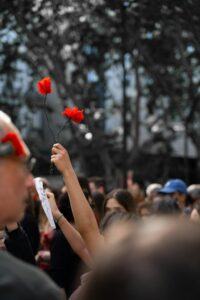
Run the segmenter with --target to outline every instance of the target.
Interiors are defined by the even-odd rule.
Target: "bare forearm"
[[[100,233],[96,219],[94,214],[80,186],[77,177],[71,165],[70,168],[66,169],[63,175],[64,179],[68,192],[70,200],[71,207],[75,221],[76,227],[80,233],[85,243],[88,250],[91,255],[96,255],[97,251],[101,248],[104,243],[104,240]]]
[[[76,175],[74,171],[67,151],[62,145],[58,144],[54,144],[52,151],[51,161],[55,164],[57,168],[63,175],[66,187],[69,195],[71,208],[73,213],[74,218],[77,230],[79,231],[86,244],[87,248],[91,254],[95,254],[100,245],[104,243],[104,240],[101,235],[99,231],[97,222],[94,214],[80,186]]]
[[[89,266],[91,266],[92,262],[91,256],[90,256],[85,244],[85,243],[82,238],[78,231],[69,223],[65,217],[61,217],[59,221],[59,226],[66,239],[67,239],[70,245],[76,254]]]
[[[99,231],[98,230],[98,226],[93,212],[81,188],[76,175],[71,165],[70,167],[66,169],[63,175],[64,179],[68,192],[70,198],[70,202],[75,221],[76,226],[78,230],[81,234],[86,232],[91,229]]]

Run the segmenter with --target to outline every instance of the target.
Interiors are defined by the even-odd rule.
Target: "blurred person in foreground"
[[[190,222],[186,219],[179,220],[175,219],[164,218],[160,219],[153,219],[133,228],[129,225],[116,231],[121,233],[121,237],[102,254],[82,292],[82,295],[77,299],[84,300],[90,299],[101,300],[108,300],[112,299],[119,300],[175,300],[179,299],[184,300],[198,299],[200,294],[200,284],[199,280],[200,274],[200,227],[195,223]]]
[[[27,147],[21,137],[19,132],[12,122],[8,115],[0,111],[0,227],[9,226],[11,227],[22,219],[26,206],[26,200],[28,197],[28,189],[33,186],[33,178],[27,166],[30,153]],[[4,251],[0,251],[0,290],[1,300],[18,299],[22,300],[25,299],[61,299],[61,295],[60,291],[49,278],[35,268],[24,263],[16,259]]]

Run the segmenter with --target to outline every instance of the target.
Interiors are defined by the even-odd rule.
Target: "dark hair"
[[[103,207],[105,199],[104,195],[102,193],[98,192],[94,192],[93,194],[92,192],[92,201],[91,205],[94,210],[98,215],[99,219],[100,217],[100,220],[103,214]]]
[[[67,193],[63,193],[59,196],[58,201],[58,207],[60,211],[69,222],[74,222],[74,219],[70,204],[68,193],[66,192]]]
[[[116,244],[101,257],[98,264],[94,269],[90,279],[82,295],[82,300],[90,299],[101,300],[108,300],[112,299],[119,300],[162,300],[193,299],[197,299],[200,293],[200,286],[199,282],[200,272],[200,228],[198,224],[190,222],[167,219],[164,224],[159,220],[154,220],[152,224],[148,222],[141,228],[136,228],[125,237],[116,246]]]
[[[115,223],[119,221],[136,221],[138,220],[136,216],[133,214],[125,212],[109,212],[105,214],[105,215],[101,221],[100,226],[100,231],[103,232],[109,227]]]
[[[103,187],[105,190],[105,180],[101,177],[96,177],[98,176],[94,177],[90,177],[89,179],[89,182],[93,182],[95,184],[96,188]]]
[[[91,191],[89,185],[88,179],[86,177],[82,176],[78,176],[78,180],[81,187],[85,196],[87,199],[88,201],[90,197],[91,198],[92,198]]]
[[[127,190],[123,189],[114,189],[114,190],[107,194],[105,200],[103,208],[105,214],[106,205],[109,199],[113,198],[117,200],[118,203],[124,207],[127,212],[135,212],[136,206],[136,202],[135,204],[134,198],[131,193]]]
[[[153,214],[160,215],[170,215],[177,214],[181,212],[181,210],[176,200],[172,199],[169,195],[169,197],[162,199],[158,200],[155,202],[153,204],[152,208]]]
[[[60,193],[59,198],[58,196],[58,201],[57,203],[59,208],[61,212],[66,218],[69,222],[74,222],[74,219],[73,214],[71,208],[69,197],[68,193],[66,192],[64,193]],[[78,179],[80,185],[87,200],[89,200],[89,197],[91,197],[91,194],[90,189],[88,184],[88,180],[85,177],[79,176]]]

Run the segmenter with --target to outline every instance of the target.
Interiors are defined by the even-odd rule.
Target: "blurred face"
[[[27,168],[25,161],[19,159],[15,157],[10,158],[4,158],[0,159],[0,219],[0,224],[5,224],[9,222],[15,222],[20,220],[23,216],[24,211],[26,207],[26,202],[28,198],[30,188],[33,187],[33,178],[31,174]]]
[[[30,153],[19,132],[15,126],[12,122],[8,115],[0,111],[0,140],[2,140],[7,134],[11,133],[15,135],[15,144],[17,139],[18,146],[10,141],[15,150],[16,151],[6,157],[0,157],[0,225],[4,226],[6,223],[13,222],[18,222],[23,216],[24,211],[26,206],[26,201],[29,195],[29,190],[33,185],[33,178],[27,167],[26,162],[29,157]],[[17,147],[23,148],[23,155],[19,156],[17,153]]]
[[[105,211],[108,212],[126,212],[126,210],[116,199],[112,198],[108,200],[105,207]]]
[[[127,236],[130,231],[130,227],[133,233],[133,225],[131,222],[127,221],[123,221],[121,220],[108,227],[109,228],[105,231],[104,236],[106,243],[106,247],[117,243],[121,240]]]
[[[89,186],[91,191],[91,193],[93,193],[97,191],[97,189],[94,183],[95,182],[89,182]]]
[[[171,194],[172,198],[178,201],[180,207],[183,208],[185,204],[186,199],[186,195],[178,192],[173,193]]]
[[[141,219],[142,218],[146,218],[150,216],[150,211],[146,208],[142,208],[140,212]]]

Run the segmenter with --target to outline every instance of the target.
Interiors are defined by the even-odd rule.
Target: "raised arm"
[[[52,149],[52,153],[51,160],[56,166],[59,171],[63,174],[64,181],[69,195],[71,207],[73,214],[77,230],[79,231],[86,244],[87,248],[92,255],[95,255],[97,251],[101,248],[104,243],[104,238],[100,233],[96,219],[92,210],[81,188],[76,175],[73,169],[67,150],[63,146],[59,144],[55,144]]]
[[[54,219],[56,220],[62,232],[72,248],[77,255],[83,260],[86,265],[91,266],[92,262],[92,261],[91,257],[81,236],[77,230],[71,225],[59,210],[56,203],[54,196],[54,194],[50,192],[46,192],[51,208]]]

